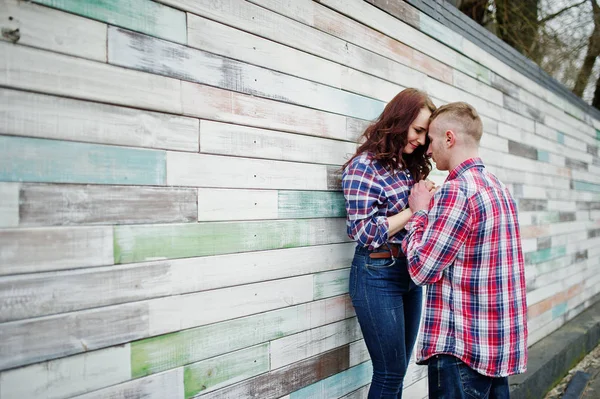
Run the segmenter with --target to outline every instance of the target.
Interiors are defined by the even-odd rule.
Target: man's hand
[[[411,193],[409,197],[409,206],[412,212],[414,213],[420,210],[428,210],[430,201],[434,194],[435,188],[433,182],[429,181],[422,180],[413,186]]]

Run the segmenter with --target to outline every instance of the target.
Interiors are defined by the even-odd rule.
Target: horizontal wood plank
[[[0,228],[15,227],[19,225],[19,197],[20,183],[0,183]]]
[[[148,34],[181,43],[186,43],[187,39],[186,28],[186,16],[184,12],[175,9],[150,0],[136,0],[124,2],[109,0],[86,2],[75,0],[33,0],[35,2],[94,19]]]
[[[280,161],[221,156],[206,154],[196,154],[167,152],[167,184],[172,186],[231,188],[284,189],[297,190],[341,190],[339,186],[331,187],[328,183],[328,174],[329,168],[339,169],[339,166],[331,166]]]
[[[101,63],[7,43],[0,41],[0,84],[5,87],[27,90],[83,99],[179,114],[182,112],[181,99],[181,85],[179,80],[125,69]]]
[[[347,267],[351,263],[354,243],[314,246],[261,252],[139,263],[123,266],[112,266],[70,271],[30,274],[0,278],[0,322],[4,322],[136,301],[171,295],[204,291],[219,288],[320,272]],[[324,290],[330,286],[341,286],[319,276],[315,291],[332,293],[333,289]]]
[[[366,362],[324,379],[290,394],[290,399],[302,399],[328,397],[339,397],[351,392],[367,384],[371,380],[373,367],[370,362]]]
[[[194,189],[87,185],[66,185],[22,184],[20,188],[20,226],[36,226],[53,225],[163,223],[191,222],[197,220],[197,193]]]
[[[200,124],[200,151],[204,153],[266,159],[293,161],[317,164],[342,165],[355,153],[357,144],[328,139],[241,126],[202,120]]]
[[[0,275],[6,275],[78,268],[113,264],[113,236],[112,229],[108,227],[71,227],[65,228],[11,229],[0,230]]]
[[[339,297],[292,306],[263,313],[230,320],[150,338],[131,343],[132,377],[139,377],[192,363],[263,343],[308,329],[342,320],[347,317],[346,310],[349,300],[347,296]]]
[[[71,183],[119,184],[128,185],[164,185],[166,178],[166,155],[165,151],[128,148],[104,145],[8,136],[0,136],[0,181]]]
[[[348,292],[349,276],[350,268],[346,268],[344,269],[319,273],[314,275],[314,285],[315,299],[319,299],[343,294]]]
[[[70,397],[99,389],[126,381],[130,378],[130,356],[129,345],[123,345],[99,351],[94,351],[6,371],[0,372],[0,398],[24,398],[61,399]],[[98,397],[91,394],[87,399]]]
[[[5,30],[18,29],[19,35],[18,44],[30,46],[98,61],[105,62],[107,57],[106,47],[107,35],[107,25],[81,17],[26,2],[14,0],[3,0],[3,5],[0,9],[0,16]],[[2,34],[0,40],[11,41]]]
[[[227,354],[189,365],[184,367],[185,398],[191,398],[199,394],[203,394],[217,389],[269,371],[269,344],[267,343]]]
[[[0,89],[0,133],[13,135],[115,145],[197,152],[199,144],[199,123],[198,119],[166,114],[59,97],[5,89]]]

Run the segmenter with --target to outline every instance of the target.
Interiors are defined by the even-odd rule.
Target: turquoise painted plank
[[[317,382],[290,394],[290,399],[303,399],[326,398],[338,398],[359,388],[369,383],[372,376],[372,365],[370,361],[363,363],[337,374]]]
[[[596,129],[596,136],[597,140],[600,140],[600,130],[598,129]]]
[[[296,219],[288,220],[237,222],[211,222],[192,224],[148,225],[114,226],[114,261],[118,264],[160,259],[194,257],[243,252],[346,242],[348,239],[341,225],[342,219],[338,219],[338,223],[334,223],[334,219]]]
[[[171,369],[216,356],[273,340],[302,331],[308,328],[315,327],[315,323],[330,323],[345,319],[347,302],[346,297],[338,297],[308,304],[304,304],[190,329],[137,341],[131,343],[131,376],[136,378]]]
[[[384,102],[328,86],[206,52],[132,32],[110,27],[108,33],[108,61],[112,64],[184,80],[208,85],[252,95],[304,106],[367,120],[371,120],[379,116],[385,106]]]
[[[191,398],[199,394],[220,388],[269,371],[269,343],[252,347],[189,365],[184,367],[184,382],[185,398]]]
[[[0,136],[0,181],[108,184],[137,185],[164,185],[166,181],[166,152],[157,150],[137,149],[112,146],[62,141],[6,136]]]
[[[554,306],[552,309],[552,319],[555,319],[563,315],[568,309],[568,302],[564,302]]]
[[[526,263],[531,264],[535,264],[545,262],[558,257],[564,256],[566,253],[566,246],[560,246],[558,247],[553,247],[544,249],[537,251],[531,252],[524,254],[525,259]]]
[[[185,44],[187,43],[187,36],[186,13],[150,0],[33,0],[34,2],[114,25],[145,33],[149,35]]]
[[[278,218],[306,218],[329,217],[346,217],[345,202],[343,193],[339,192],[313,191],[278,191]]]
[[[557,140],[560,144],[564,144],[565,142],[565,134],[562,132],[557,132]]]
[[[572,182],[572,186],[574,190],[600,192],[600,185],[592,183],[574,180]]]
[[[349,274],[350,268],[325,272],[314,274],[314,299],[320,299],[344,294],[348,292]]]
[[[549,152],[542,150],[537,149],[538,156],[538,160],[544,162],[549,162]]]

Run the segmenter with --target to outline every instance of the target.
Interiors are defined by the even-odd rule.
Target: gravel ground
[[[563,378],[559,384],[546,395],[544,399],[557,399],[561,398],[573,375],[578,371],[582,371],[590,374],[591,376],[590,380],[582,397],[586,399],[596,399],[600,398],[600,344],[587,355]]]

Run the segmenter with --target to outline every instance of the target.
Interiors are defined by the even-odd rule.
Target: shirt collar
[[[479,167],[483,168],[484,166],[483,161],[478,157],[474,157],[476,158],[471,158],[464,161],[452,170],[447,177],[445,181],[449,181],[455,179],[469,169],[475,167]]]

